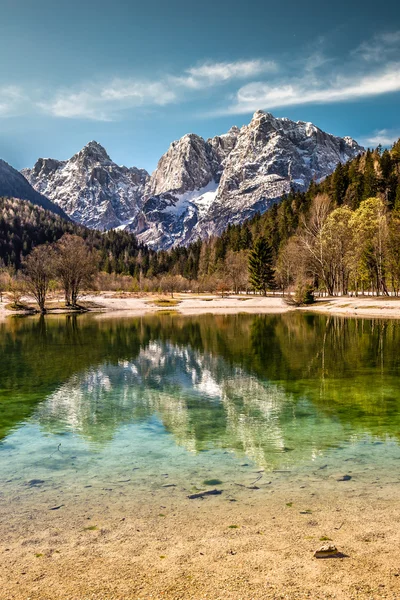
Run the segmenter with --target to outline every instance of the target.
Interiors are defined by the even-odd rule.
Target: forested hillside
[[[105,233],[89,229],[62,218],[29,202],[12,198],[0,198],[0,259],[4,267],[19,269],[23,260],[31,251],[35,247],[42,244],[55,242],[66,233],[78,235],[86,240],[90,248],[97,251],[100,269],[109,272],[121,273],[134,275],[137,264],[137,259],[139,252],[144,263],[149,262],[150,253],[145,246],[138,244],[136,238],[131,234],[118,231],[112,231]]]

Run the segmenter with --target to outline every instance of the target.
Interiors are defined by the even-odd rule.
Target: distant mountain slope
[[[75,221],[92,228],[103,229],[110,229],[125,225],[132,221],[141,208],[144,186],[149,177],[148,173],[142,169],[119,166],[111,160],[104,148],[96,142],[92,141],[70,159],[65,161],[40,157],[32,169],[25,169],[21,172],[37,190],[50,198],[57,204]]]
[[[0,159],[0,196],[17,198],[23,200],[27,200],[52,212],[68,220],[68,218],[64,211],[56,204],[55,204],[32,187],[25,177],[6,162]]]

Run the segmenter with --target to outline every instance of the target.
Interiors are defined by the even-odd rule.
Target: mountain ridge
[[[320,181],[332,172],[339,162],[345,162],[363,152],[364,148],[350,137],[342,138],[326,133],[311,123],[275,117],[270,113],[257,110],[249,124],[239,128],[234,126],[226,133],[206,140],[194,133],[189,133],[171,143],[151,175],[143,169],[121,167],[115,164],[101,145],[92,141],[67,161],[58,161],[54,159],[39,159],[33,168],[21,171],[35,189],[62,207],[72,219],[87,226],[103,229],[126,228],[153,249],[165,249],[222,233],[228,224],[240,223],[257,213],[265,211],[293,188],[305,191],[312,180]]]

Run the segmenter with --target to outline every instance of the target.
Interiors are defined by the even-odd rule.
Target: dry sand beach
[[[312,306],[297,308],[287,305],[280,296],[251,296],[231,295],[223,298],[214,295],[204,296],[181,295],[176,295],[177,304],[173,309],[183,314],[191,315],[209,313],[217,314],[256,313],[284,313],[292,310],[311,311],[348,316],[383,317],[400,318],[400,298],[368,296],[361,297],[341,297],[317,299],[316,303]],[[110,293],[102,294],[85,296],[85,300],[95,303],[105,311],[129,312],[133,314],[142,314],[164,309],[155,305],[152,300],[159,296],[139,298]]]
[[[317,299],[315,305],[297,308],[287,305],[281,296],[259,296],[231,295],[223,297],[214,295],[204,295],[176,294],[173,300],[170,296],[150,295],[139,296],[135,294],[114,292],[103,292],[95,294],[89,293],[82,296],[81,302],[88,305],[91,311],[105,314],[109,313],[113,316],[136,316],[153,313],[158,311],[173,310],[185,315],[211,314],[235,314],[239,313],[258,314],[279,314],[295,310],[304,311],[316,311],[322,313],[346,316],[400,318],[400,297],[382,297],[370,296],[325,298]],[[0,318],[14,315],[19,311],[10,310],[7,302],[1,302],[0,307]],[[52,303],[53,308],[59,304],[61,313],[63,309],[62,297]],[[156,304],[160,298],[166,301],[164,307]]]

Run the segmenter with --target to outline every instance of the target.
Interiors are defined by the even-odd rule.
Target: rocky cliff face
[[[197,230],[200,235],[219,233],[230,223],[240,222],[258,212],[263,212],[275,201],[290,191],[291,186],[301,190],[306,190],[312,180],[320,181],[334,170],[340,160],[343,164],[364,150],[351,138],[339,138],[322,131],[310,123],[296,122],[283,118],[275,118],[271,114],[257,111],[248,125],[241,128],[234,146],[226,158],[216,197],[205,218],[198,225]]]
[[[32,169],[22,171],[35,188],[60,206],[75,220],[88,226],[107,229],[120,226],[126,227],[137,235],[139,240],[154,248],[166,248],[191,242],[198,238],[221,233],[229,223],[241,222],[258,212],[263,212],[293,186],[304,191],[312,180],[321,180],[334,170],[339,161],[345,162],[362,152],[363,148],[350,138],[340,138],[326,133],[310,123],[296,122],[257,110],[249,124],[241,128],[233,127],[228,133],[206,140],[194,134],[189,134],[174,142],[160,160],[154,173],[149,177],[146,171],[117,166],[98,143],[92,142],[67,162],[41,158]]]
[[[109,229],[124,226],[134,219],[141,207],[145,185],[149,176],[145,170],[116,165],[110,158],[104,148],[96,142],[92,141],[70,159],[66,161],[60,161],[52,159],[39,159],[32,169],[25,169],[21,172],[36,190],[49,198],[60,207],[75,221],[92,228]]]
[[[177,244],[184,244],[190,239],[195,227],[207,212],[215,197],[222,171],[223,161],[230,151],[234,144],[229,135],[206,141],[197,135],[189,134],[174,142],[160,160],[145,189],[144,203],[141,211],[129,227],[145,243],[156,248],[167,248]]]

